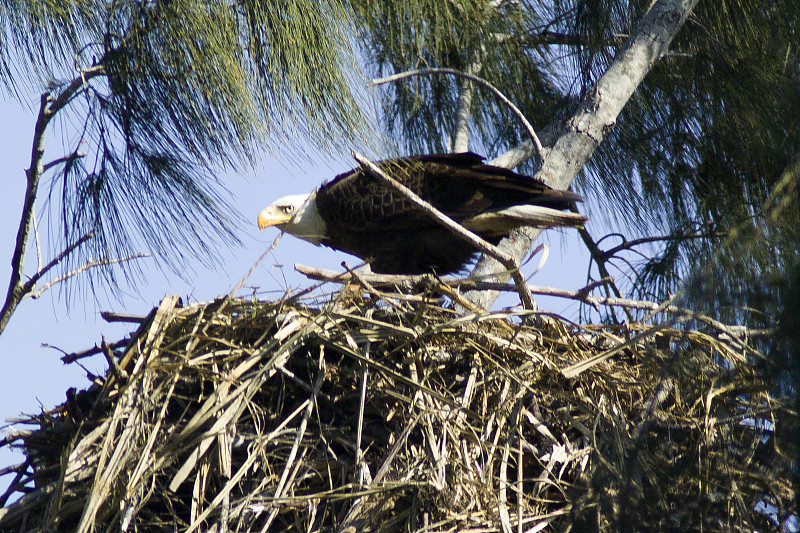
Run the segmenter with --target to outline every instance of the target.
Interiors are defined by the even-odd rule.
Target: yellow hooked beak
[[[283,225],[291,221],[293,214],[284,210],[277,206],[269,206],[261,211],[258,216],[257,222],[259,229],[263,230],[266,227]]]

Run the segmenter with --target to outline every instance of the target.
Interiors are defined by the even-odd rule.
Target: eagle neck
[[[311,192],[301,208],[292,220],[286,227],[287,231],[298,237],[315,244],[320,244],[321,240],[327,236],[326,229],[326,224],[320,215],[316,205],[316,192]]]

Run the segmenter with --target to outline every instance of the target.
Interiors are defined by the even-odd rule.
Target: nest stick
[[[356,440],[356,472],[358,477],[357,481],[360,485],[364,483],[364,477],[362,469],[363,456],[363,452],[361,448],[363,430],[364,414],[366,399],[367,386],[369,373],[369,365],[361,363],[363,368],[362,372],[360,388],[360,399],[358,415],[358,422]],[[365,349],[364,358],[369,359],[371,343],[367,343]]]
[[[291,450],[287,458],[285,467],[279,480],[273,497],[276,501],[281,498],[286,487],[287,481],[305,432],[307,425],[316,403],[316,399],[325,376],[324,346],[320,348],[318,375],[315,381],[312,396],[306,400],[306,407],[299,425],[295,439]],[[267,531],[277,515],[280,508],[276,505],[271,511],[262,531]]]

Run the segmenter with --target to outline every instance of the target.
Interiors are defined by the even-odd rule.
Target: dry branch
[[[743,343],[743,339],[774,336],[776,332],[776,328],[752,329],[742,326],[724,324],[706,315],[693,310],[673,305],[668,301],[662,303],[624,298],[592,296],[589,292],[609,280],[603,279],[592,283],[577,291],[554,287],[527,285],[531,293],[580,301],[598,309],[602,307],[617,307],[650,312],[640,320],[647,321],[654,315],[662,312],[702,322],[715,329],[751,355],[760,358],[764,357],[757,351]],[[439,291],[451,298],[455,295],[448,289],[517,292],[517,287],[503,283],[485,282],[473,278],[459,279],[440,279],[427,275],[417,275],[413,276],[382,274],[362,274],[353,278],[352,273],[335,271],[295,263],[294,269],[311,279],[345,284],[354,281],[368,283],[365,287],[368,291],[377,293],[372,287],[407,287],[420,286]]]
[[[533,127],[518,107],[511,102],[503,93],[488,81],[471,73],[463,72],[455,69],[445,68],[425,68],[395,74],[387,77],[372,80],[369,86],[375,86],[387,83],[398,81],[405,78],[435,74],[445,74],[458,76],[476,83],[488,89],[496,95],[517,117],[526,129],[531,141],[536,149],[536,153],[539,157],[540,162],[544,157],[544,151],[541,143]]]

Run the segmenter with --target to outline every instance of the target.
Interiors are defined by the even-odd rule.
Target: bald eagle
[[[357,256],[370,263],[374,272],[397,274],[416,274],[430,272],[445,274],[459,271],[478,254],[473,246],[441,225],[369,169],[360,167],[339,175],[313,192],[282,197],[261,211],[257,221],[260,229],[273,225],[295,236],[318,245],[322,244]],[[458,223],[495,245],[513,229],[522,226],[551,227],[558,226],[581,227],[587,218],[574,212],[562,212],[583,198],[571,192],[552,189],[542,182],[507,169],[484,164],[484,157],[469,152],[463,153],[408,157],[384,160],[376,163],[381,169]]]

